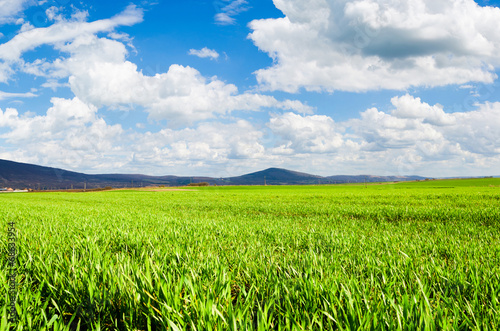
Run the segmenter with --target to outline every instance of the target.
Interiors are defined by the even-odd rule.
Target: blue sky
[[[238,175],[271,167],[280,167],[322,175],[349,174],[445,176],[500,175],[500,86],[498,79],[500,64],[500,11],[498,1],[446,0],[441,1],[411,0],[405,2],[382,0],[326,0],[311,2],[296,0],[256,1],[245,0],[127,1],[110,2],[61,0],[0,0],[0,158],[90,173],[126,173],[227,176]]]

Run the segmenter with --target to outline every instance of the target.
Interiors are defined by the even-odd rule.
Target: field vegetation
[[[4,224],[0,242],[1,256],[0,330],[329,330],[416,330],[499,330],[500,324],[500,178],[489,179],[438,181],[376,185],[213,187],[191,188],[185,191],[137,191],[129,190],[79,193],[31,193],[0,196],[0,218]],[[18,322],[8,323],[7,222],[15,222],[17,231]]]

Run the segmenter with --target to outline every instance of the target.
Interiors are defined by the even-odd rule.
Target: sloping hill
[[[318,184],[324,177],[278,168],[271,168],[264,170],[240,176],[228,178],[224,181],[228,184],[237,185],[263,185],[265,184],[270,185],[313,184]]]
[[[170,180],[150,176],[138,175],[123,175],[119,174],[91,175],[55,168],[16,162],[0,159],[0,187],[26,188],[39,189],[68,189],[70,188],[81,189],[85,187],[92,188],[111,186],[115,187],[130,186],[135,182],[138,186],[142,183],[168,184]]]
[[[61,186],[70,185],[73,183],[84,183],[87,179],[85,174],[78,173],[55,168],[39,166],[35,165],[10,161],[4,160],[0,160],[0,186],[5,186],[21,188],[27,187],[32,188],[41,188],[49,186]]]
[[[424,179],[423,177],[413,176],[334,176],[325,177],[278,168],[272,168],[239,176],[224,178],[200,177],[158,176],[150,176],[138,174],[107,174],[91,175],[54,168],[10,161],[0,159],[0,187],[43,189],[81,189],[85,187],[89,189],[109,186],[114,187],[135,187],[153,185],[178,186],[186,185],[192,182],[207,182],[213,185],[292,185],[358,183],[363,182],[405,181],[410,180]]]

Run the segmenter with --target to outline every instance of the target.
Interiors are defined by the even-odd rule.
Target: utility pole
[[[86,187],[87,183],[85,181],[84,183],[84,191],[86,191]]]
[[[264,186],[267,186],[266,181],[266,176],[264,176]]]

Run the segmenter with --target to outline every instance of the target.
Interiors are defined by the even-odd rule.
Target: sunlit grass
[[[430,329],[500,329],[500,192],[495,183],[482,181],[469,187],[444,182],[358,186],[250,187],[214,187],[172,192],[116,191],[89,193],[47,193],[0,196],[0,216],[6,226],[1,240],[2,285],[0,330],[8,330],[7,261],[6,222],[14,221],[18,230],[19,319],[16,330],[56,330],[81,329],[122,330],[295,329],[376,329],[399,330]]]

